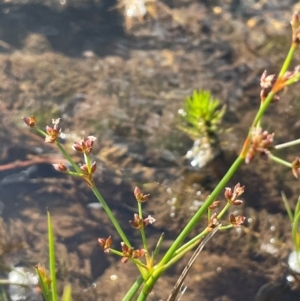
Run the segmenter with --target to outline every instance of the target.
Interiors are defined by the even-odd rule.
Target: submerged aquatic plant
[[[188,135],[194,142],[193,147],[186,153],[186,158],[190,160],[192,166],[200,168],[204,166],[220,153],[220,148],[218,135],[221,131],[220,125],[226,109],[225,105],[221,106],[219,99],[213,98],[210,92],[205,90],[195,90],[191,96],[186,98],[183,108],[178,111],[181,116],[181,123],[176,127]]]
[[[292,237],[293,245],[294,249],[289,255],[288,261],[288,265],[291,271],[291,272],[295,273],[300,274],[300,234],[299,230],[300,212],[300,196],[299,196],[295,207],[294,212],[293,212],[285,194],[282,191],[282,198],[288,215],[291,223]]]
[[[186,98],[183,108],[179,110],[179,113],[182,117],[183,124],[178,125],[179,129],[189,135],[191,139],[195,140],[200,138],[204,136],[211,138],[217,134],[220,130],[220,126],[221,122],[226,110],[226,105],[221,106],[219,100],[212,97],[210,91],[204,90],[195,90],[191,96]]]

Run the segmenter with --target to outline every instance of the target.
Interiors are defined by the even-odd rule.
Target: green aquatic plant
[[[52,221],[51,216],[49,210],[47,214],[48,226],[48,237],[49,259],[49,264],[50,276],[44,266],[39,263],[36,267],[36,272],[38,276],[41,289],[44,297],[46,301],[58,301],[57,283],[56,274],[55,247],[55,243],[54,239]],[[71,287],[69,284],[64,287],[62,301],[71,301]]]
[[[217,98],[213,98],[210,91],[204,90],[195,90],[192,95],[186,98],[183,108],[179,110],[179,114],[182,116],[181,120],[181,124],[178,125],[178,128],[189,136],[194,140],[204,136],[211,137],[216,135],[220,130],[220,126],[221,122],[226,110],[226,105],[221,106],[220,102]]]
[[[300,44],[300,15],[296,12],[291,20],[292,30],[292,41],[289,51],[278,75],[268,75],[266,71],[262,74],[260,81],[261,88],[257,111],[250,126],[241,151],[229,169],[204,202],[184,227],[163,256],[158,260],[158,254],[163,237],[160,238],[155,249],[150,250],[144,229],[149,224],[156,220],[150,216],[143,218],[142,204],[148,199],[149,195],[144,195],[137,187],[134,192],[138,209],[130,225],[140,231],[142,248],[134,249],[118,221],[96,186],[94,179],[94,174],[96,170],[96,162],[92,162],[90,155],[96,138],[92,135],[73,143],[73,149],[82,154],[83,164],[77,165],[59,141],[61,130],[58,125],[59,119],[53,120],[53,127],[46,126],[46,132],[39,128],[34,117],[25,117],[24,122],[29,126],[45,137],[45,142],[54,144],[58,147],[65,159],[70,163],[70,168],[62,162],[53,165],[55,169],[66,174],[80,178],[89,186],[109,217],[121,239],[121,251],[112,249],[112,237],[98,239],[99,244],[103,248],[105,253],[112,253],[122,257],[122,263],[133,262],[141,274],[125,295],[123,301],[137,300],[142,301],[146,300],[157,281],[169,268],[180,260],[188,252],[198,245],[218,227],[224,229],[241,226],[246,217],[230,214],[228,222],[221,226],[221,220],[230,207],[239,205],[243,202],[239,198],[244,192],[244,187],[237,183],[233,189],[228,187],[229,182],[243,164],[251,164],[255,158],[262,157],[279,164],[289,168],[296,178],[300,175],[300,157],[290,162],[277,157],[273,154],[273,150],[300,144],[300,140],[291,141],[281,145],[273,146],[274,134],[266,132],[261,126],[265,112],[272,102],[279,101],[278,93],[300,80],[300,66],[292,70],[288,70],[296,50]],[[203,134],[211,135],[217,133],[219,124],[225,112],[225,107],[219,108],[219,101],[212,99],[209,92],[202,94],[196,91],[193,96],[186,101],[184,120],[192,130],[190,135]],[[54,240],[50,229],[49,240],[50,246],[49,252],[50,256],[50,281],[46,276],[43,283],[43,273],[38,270],[41,283],[45,284],[42,288],[47,301],[53,301],[57,300],[55,272]],[[189,234],[199,225],[199,221],[206,216],[207,224],[194,238],[189,238]],[[211,212],[219,206],[218,200],[223,190],[227,205],[217,212]],[[294,223],[298,223],[300,215],[298,208],[293,219]],[[53,228],[51,222],[48,215],[49,229]],[[70,296],[67,291],[65,296]]]
[[[293,213],[290,205],[284,192],[282,192],[282,199],[284,203],[285,207],[286,210],[290,220],[291,224],[293,247],[294,251],[290,253],[288,263],[291,270],[297,273],[300,273],[300,234],[299,230],[300,214],[300,196],[299,196]]]

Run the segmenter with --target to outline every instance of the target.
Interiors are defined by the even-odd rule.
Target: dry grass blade
[[[206,244],[213,236],[218,230],[221,225],[220,223],[216,228],[214,228],[212,232],[211,232],[202,240],[190,259],[177,281],[172,291],[167,300],[168,301],[175,301],[178,294],[183,285],[183,283],[190,269],[198,256],[199,255]],[[181,296],[176,300],[179,301],[184,292],[185,292],[186,288],[184,288],[181,292]]]

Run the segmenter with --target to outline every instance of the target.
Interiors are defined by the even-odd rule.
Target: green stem
[[[285,74],[289,67],[294,56],[295,52],[297,48],[297,44],[295,43],[293,43],[290,48],[285,60],[279,73],[278,78],[280,78]]]
[[[295,210],[295,215],[298,214],[298,213],[300,209],[300,197],[299,195],[297,202]]]
[[[230,225],[222,226],[218,229],[221,231],[226,230],[233,228],[233,225],[232,224],[228,224]]]
[[[146,251],[147,252],[145,256],[146,258],[147,263],[148,265],[149,261],[150,258],[148,246],[145,234],[144,228],[143,225],[140,229],[141,236],[142,238],[143,246]],[[138,206],[139,218],[143,220],[142,207],[142,206],[141,202],[138,202]]]
[[[93,187],[92,190],[95,195],[101,204],[106,213],[109,217],[114,226],[118,233],[121,238],[125,244],[129,247],[131,247],[131,245],[125,234],[122,229],[112,212],[102,196],[99,191],[96,187]]]
[[[85,153],[84,154],[84,160],[86,165],[88,169],[88,172],[90,175],[91,171],[91,163],[90,156]]]
[[[289,168],[292,168],[292,164],[282,159],[271,154],[270,153],[269,158],[275,162],[285,166]]]
[[[164,233],[162,233],[158,241],[156,246],[152,257],[153,263],[154,264],[156,260],[156,258],[160,250],[161,245],[163,241],[164,235]]]
[[[292,230],[293,241],[294,243],[295,250],[297,254],[297,262],[299,267],[300,265],[300,260],[299,255],[300,257],[299,251],[300,253],[300,247],[298,241],[298,225],[300,218],[300,212],[298,212],[294,219]]]
[[[73,160],[70,155],[66,152],[62,145],[57,141],[56,140],[56,144],[59,149],[68,162],[70,162],[70,163],[75,171],[80,174],[82,174],[82,172],[75,162]]]
[[[217,220],[220,220],[223,216],[227,210],[228,210],[231,204],[228,202],[227,203],[219,214],[218,213]]]
[[[300,144],[300,139],[296,139],[298,140],[295,140],[281,144],[275,146],[274,148],[278,150],[278,149],[282,149],[288,147],[294,146]]]
[[[174,256],[178,255],[180,253],[190,246],[190,245],[194,245],[195,242],[197,242],[204,237],[207,233],[207,229],[206,229],[192,239],[183,245],[179,248],[178,248],[174,254]]]
[[[139,289],[143,283],[144,281],[142,276],[139,276],[132,286],[131,287],[127,292],[122,301],[131,301],[136,294]]]
[[[283,191],[281,192],[283,203],[284,201],[285,208],[288,214],[291,224],[293,224],[294,217],[289,204],[285,194]],[[297,214],[296,210],[295,213],[296,214]]]

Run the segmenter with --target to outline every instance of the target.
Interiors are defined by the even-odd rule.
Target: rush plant
[[[155,284],[165,271],[177,262],[189,251],[198,245],[215,229],[224,229],[241,226],[246,217],[230,215],[226,222],[223,217],[231,206],[239,206],[242,202],[240,198],[244,191],[244,187],[237,183],[234,188],[227,187],[229,181],[242,164],[253,164],[254,159],[260,157],[266,158],[271,162],[281,164],[290,169],[294,176],[298,177],[300,173],[300,158],[295,158],[291,163],[274,155],[273,150],[300,144],[300,139],[283,144],[274,146],[275,135],[263,129],[262,125],[264,114],[272,102],[275,106],[279,101],[279,92],[300,80],[300,67],[298,66],[292,70],[288,70],[300,42],[300,17],[298,13],[294,13],[291,22],[292,32],[290,49],[278,74],[267,75],[267,71],[263,72],[260,81],[261,90],[258,104],[258,108],[239,154],[235,161],[198,210],[183,228],[178,236],[160,260],[156,260],[163,237],[160,238],[154,251],[149,249],[145,227],[156,220],[151,216],[144,217],[142,207],[143,203],[149,199],[149,195],[141,192],[137,187],[134,192],[137,203],[137,212],[129,223],[141,233],[141,247],[137,249],[133,248],[130,241],[97,188],[93,178],[96,168],[96,162],[92,162],[90,155],[96,138],[92,135],[75,142],[73,148],[84,156],[82,165],[77,165],[58,140],[61,130],[59,126],[59,119],[53,120],[53,126],[47,127],[45,132],[39,128],[34,117],[25,117],[24,122],[30,127],[35,129],[45,138],[45,142],[55,144],[72,167],[68,168],[62,161],[53,165],[58,171],[81,178],[91,189],[109,217],[121,239],[121,249],[117,250],[111,248],[112,237],[108,234],[106,238],[99,238],[98,242],[106,253],[112,253],[120,256],[123,263],[133,262],[141,274],[125,295],[122,301],[138,300],[145,301]],[[214,129],[213,125],[222,117],[223,110],[217,111],[217,101],[211,101],[208,94],[201,99],[206,99],[206,104],[212,104],[207,118],[204,113],[203,119],[214,121],[210,125],[210,130]],[[206,215],[208,223],[198,235],[186,241],[191,232]],[[50,257],[50,282],[55,283],[55,268],[53,264],[54,257]],[[45,295],[53,296],[56,289],[52,283],[49,292],[43,289]],[[187,121],[196,126],[196,117],[192,115]],[[222,207],[218,200],[223,191],[225,202]],[[193,98],[198,101],[200,96],[196,93]],[[189,103],[193,106],[193,100],[188,100]],[[42,284],[43,282],[42,275],[39,275]],[[192,107],[191,112],[197,112]]]

